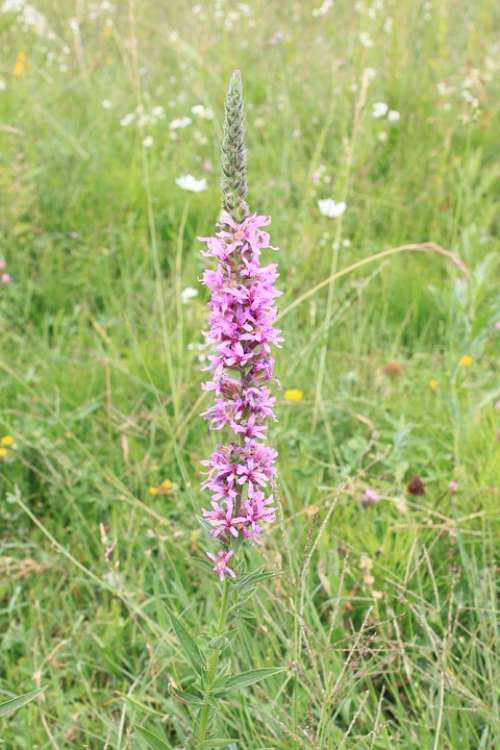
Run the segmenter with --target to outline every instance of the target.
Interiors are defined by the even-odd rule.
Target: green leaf
[[[263,668],[252,670],[250,670],[228,678],[217,688],[217,693],[224,692],[244,688],[263,680],[286,671],[285,668],[277,667],[273,668]]]
[[[237,590],[243,590],[248,587],[254,585],[260,581],[265,580],[276,577],[282,574],[276,571],[268,571],[261,569],[257,569],[257,570],[243,576],[233,584],[234,588]]]
[[[208,647],[213,650],[217,650],[220,651],[227,647],[230,643],[229,639],[225,636],[220,636],[213,639],[209,642]]]
[[[177,690],[173,690],[172,695],[183,703],[187,703],[192,705],[201,706],[204,704],[204,700],[198,695],[194,693],[187,691]]]
[[[213,738],[205,741],[202,746],[204,750],[208,750],[211,748],[218,748],[231,746],[234,747],[238,745],[239,741],[232,738]]]
[[[171,745],[166,742],[166,741],[150,730],[144,727],[140,726],[136,726],[135,731],[148,743],[148,747],[152,748],[154,750],[171,750]]]
[[[39,689],[32,691],[0,703],[0,717],[6,716],[32,701],[43,692],[43,689]]]
[[[205,660],[204,656],[195,640],[192,637],[185,628],[181,621],[172,615],[170,615],[173,627],[175,631],[180,644],[185,654],[191,662],[195,670],[201,675],[206,670]]]

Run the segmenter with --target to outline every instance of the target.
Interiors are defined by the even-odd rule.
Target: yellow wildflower
[[[432,377],[429,381],[429,386],[432,391],[435,392],[439,389],[439,382],[437,379],[433,378]]]
[[[2,437],[0,441],[1,446],[11,447],[13,445],[14,441],[13,437],[9,435],[5,435],[7,436]]]
[[[463,368],[467,368],[473,364],[474,360],[472,356],[468,354],[464,354],[459,361],[459,367]]]
[[[109,38],[112,36],[113,32],[112,24],[110,23],[106,23],[103,28],[103,35],[105,38]]]
[[[5,458],[7,458],[9,454],[9,450],[8,449],[4,447],[0,447],[0,459]]]
[[[158,485],[156,486],[149,487],[148,492],[149,494],[154,496],[159,495],[170,495],[173,491],[173,483],[170,479],[166,479]]]
[[[13,76],[20,77],[24,75],[26,68],[26,52],[20,51],[17,55],[15,65],[13,71]]]
[[[286,401],[290,401],[295,402],[301,401],[303,397],[303,392],[299,389],[289,389],[284,392],[284,397]]]

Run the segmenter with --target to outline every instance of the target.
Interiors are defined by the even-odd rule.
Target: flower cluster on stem
[[[261,251],[271,248],[269,234],[262,228],[270,224],[270,218],[249,213],[247,201],[246,153],[244,135],[242,82],[239,71],[235,71],[230,79],[225,108],[224,135],[221,150],[222,182],[222,211],[219,221],[219,231],[213,236],[200,238],[207,245],[202,255],[215,261],[215,267],[204,270],[202,282],[210,291],[208,329],[204,336],[212,350],[208,369],[213,377],[202,387],[214,393],[214,403],[203,415],[214,430],[226,430],[231,438],[217,446],[208,460],[203,462],[208,475],[202,487],[211,493],[211,508],[203,511],[203,517],[211,525],[211,534],[223,545],[217,554],[208,554],[221,581],[227,576],[235,577],[229,564],[237,542],[246,540],[257,541],[264,525],[275,519],[272,490],[276,471],[275,467],[276,451],[265,444],[268,420],[274,418],[275,399],[269,387],[273,379],[274,362],[270,348],[281,343],[279,331],[274,327],[276,315],[275,302],[280,293],[274,285],[278,276],[276,263],[261,265]]]
[[[211,509],[203,511],[203,516],[212,527],[211,534],[224,545],[217,555],[210,556],[221,579],[234,573],[227,563],[234,552],[229,545],[236,539],[257,541],[264,525],[274,519],[272,487],[276,472],[275,465],[276,451],[265,444],[268,419],[274,419],[275,399],[269,387],[273,379],[274,360],[271,355],[271,346],[281,344],[280,332],[273,326],[276,315],[275,299],[281,294],[274,286],[278,275],[276,264],[260,265],[261,251],[270,247],[269,234],[261,228],[270,223],[269,217],[251,215],[239,222],[223,211],[220,220],[220,231],[213,237],[200,238],[208,245],[202,255],[217,260],[216,268],[204,270],[203,282],[210,291],[209,328],[205,335],[213,350],[208,362],[212,377],[203,387],[215,394],[214,404],[203,414],[214,431],[227,428],[232,437],[227,443],[217,445],[210,458],[202,463],[207,469],[207,477],[202,487],[211,492]]]

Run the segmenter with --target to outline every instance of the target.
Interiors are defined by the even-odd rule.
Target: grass
[[[0,748],[155,748],[141,728],[158,735],[167,748],[190,748],[195,708],[178,696],[192,684],[192,669],[173,630],[170,615],[180,617],[200,643],[207,643],[216,628],[221,591],[202,563],[207,541],[197,519],[202,503],[199,463],[213,444],[202,419],[200,344],[206,313],[197,236],[212,232],[219,202],[217,166],[224,91],[232,68],[241,67],[246,90],[251,207],[273,216],[272,241],[280,247],[281,322],[286,344],[277,357],[282,387],[303,390],[301,402],[280,402],[272,439],[280,454],[280,515],[261,549],[247,553],[248,564],[277,574],[262,581],[240,610],[225,657],[234,672],[278,666],[286,671],[219,700],[214,736],[228,739],[220,747],[284,750],[491,749],[498,745],[495,566],[498,512],[498,306],[498,167],[495,163],[499,112],[495,36],[499,12],[491,0],[364,3],[337,2],[324,16],[313,16],[314,3],[152,3],[77,4],[36,0],[48,26],[41,34],[22,26],[16,14],[0,12],[0,80],[0,244],[13,282],[0,288],[0,435],[15,438],[0,464],[0,702],[43,687],[43,694],[0,721]],[[298,298],[346,267],[399,244],[433,242],[459,256],[470,276],[441,254],[400,252],[328,282],[293,307]],[[201,175],[205,160],[214,166],[206,191],[192,195],[174,185],[179,174]],[[142,102],[146,113],[161,105],[166,115],[154,124],[119,123]],[[327,196],[346,200],[347,212],[335,221],[320,215],[316,201]],[[370,116],[377,100],[402,113],[397,124]],[[383,500],[365,509],[359,502],[367,486],[376,488]],[[425,495],[409,495],[406,484],[414,474],[423,477]],[[190,115],[192,105],[212,107],[214,121]],[[170,121],[188,114],[194,123],[171,134]],[[171,479],[172,493],[150,495],[147,488]],[[181,291],[191,285],[199,296],[182,305]],[[457,494],[447,490],[451,478],[459,482]],[[459,366],[464,354],[474,358],[469,367]],[[359,41],[365,31],[374,46]]]

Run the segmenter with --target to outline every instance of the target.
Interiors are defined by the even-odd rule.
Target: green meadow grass
[[[0,747],[6,750],[191,748],[194,708],[177,696],[191,684],[192,671],[171,626],[171,612],[205,645],[214,630],[221,590],[202,562],[209,544],[198,519],[202,504],[200,463],[215,441],[199,415],[206,401],[200,390],[206,294],[198,281],[203,264],[197,236],[212,233],[219,207],[218,153],[225,88],[233,68],[241,68],[245,87],[251,208],[273,216],[272,240],[280,249],[280,323],[286,343],[276,358],[282,388],[272,441],[279,451],[280,517],[261,548],[242,554],[239,565],[273,572],[242,605],[225,658],[234,673],[262,667],[284,666],[285,672],[220,700],[213,732],[228,750],[423,750],[487,750],[499,746],[495,566],[498,512],[498,239],[498,7],[490,0],[352,2],[339,0],[323,15],[312,15],[321,1],[173,2],[98,3],[33,0],[47,23],[39,33],[13,13],[0,13],[0,248],[13,282],[0,286],[0,435],[15,439],[0,460],[0,702],[42,687],[43,694],[0,720]],[[366,264],[305,296],[333,274],[384,249],[429,241],[459,256],[466,270],[438,252],[401,252]],[[152,124],[119,124],[142,103],[146,113],[162,105],[165,117]],[[174,184],[181,173],[207,177],[207,190],[190,194]],[[329,197],[348,203],[341,220],[321,216],[317,201]],[[374,102],[385,102],[402,116],[397,123],[371,117]],[[423,477],[426,494],[409,495],[406,484],[414,474]],[[382,501],[365,509],[360,501],[367,486],[379,491]],[[213,121],[190,114],[197,103],[214,110]],[[174,485],[170,495],[147,492],[168,478]],[[189,115],[193,123],[172,132],[170,121]],[[284,389],[301,389],[301,401],[286,402]],[[185,287],[197,288],[198,296],[182,304]],[[151,745],[140,726],[162,738]]]

